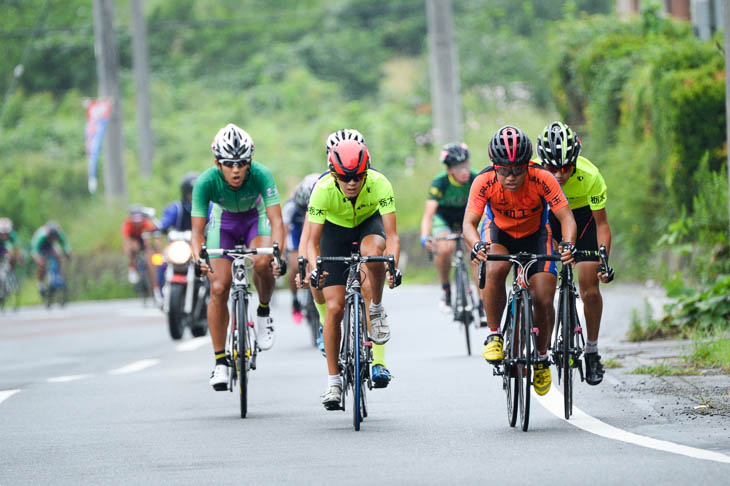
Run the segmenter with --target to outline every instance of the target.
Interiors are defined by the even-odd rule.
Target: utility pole
[[[725,76],[726,98],[726,145],[730,138],[730,77],[728,74],[728,66],[730,58],[730,0],[723,0],[723,7],[724,31],[725,55]],[[728,200],[729,220],[730,218],[730,152],[729,150],[728,155],[727,172],[728,170]],[[730,239],[730,231],[728,235]]]
[[[146,23],[143,11],[142,0],[132,0],[132,23],[133,63],[136,105],[136,113],[138,144],[138,155],[141,174],[148,178],[152,175],[153,147],[153,141],[150,116],[148,62],[147,53],[147,34]]]
[[[119,62],[114,25],[114,16],[112,0],[93,0],[95,46],[95,55],[97,63],[98,89],[99,97],[109,99],[113,101],[112,111],[105,134],[103,168],[105,195],[108,202],[115,200],[126,204],[127,197],[125,167],[123,157],[121,94],[119,76]]]
[[[463,142],[463,124],[457,51],[453,39],[452,9],[450,0],[426,0],[426,7],[428,23],[428,36],[430,83],[433,114],[434,135],[437,143]]]

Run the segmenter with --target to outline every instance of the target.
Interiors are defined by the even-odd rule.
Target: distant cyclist
[[[611,232],[605,209],[607,189],[604,179],[597,168],[587,159],[581,156],[581,142],[577,135],[564,123],[557,121],[545,127],[537,142],[537,153],[544,167],[553,174],[560,184],[567,198],[577,224],[577,236],[576,249],[581,250],[598,250],[599,245],[605,245],[608,253],[611,245]],[[598,354],[598,340],[603,304],[598,282],[609,283],[614,279],[614,270],[609,266],[603,274],[600,267],[590,262],[579,262],[577,266],[580,293],[584,306],[585,319],[587,330],[587,338],[585,350],[586,380],[589,385],[596,385],[602,382],[604,370]],[[551,213],[550,220],[555,240],[561,241],[561,224]]]
[[[489,156],[494,164],[482,171],[472,185],[463,224],[465,240],[472,246],[472,260],[485,260],[487,251],[499,254],[526,252],[538,254],[552,254],[552,234],[547,211],[552,210],[563,227],[562,262],[571,263],[575,249],[576,225],[564,194],[554,177],[539,165],[529,163],[533,152],[531,141],[519,128],[508,125],[498,130],[489,143]],[[534,367],[534,390],[540,395],[546,394],[552,385],[547,350],[555,315],[553,300],[557,279],[556,262],[543,262],[531,266],[527,275],[533,303],[535,325],[539,330],[537,341],[539,358]],[[489,334],[485,342],[484,357],[488,362],[500,362],[503,358],[503,339],[500,328],[500,322],[506,302],[505,280],[511,268],[510,262],[488,261],[486,283],[482,296],[486,310]],[[484,215],[481,232],[477,233],[477,225]]]
[[[37,276],[39,293],[44,296],[46,291],[45,282],[47,259],[51,256],[55,256],[60,273],[63,265],[61,255],[68,259],[71,257],[71,249],[66,237],[59,224],[51,220],[37,229],[32,236],[31,245],[31,255],[37,266]]]
[[[151,216],[146,212],[144,207],[139,204],[132,204],[128,210],[128,216],[123,223],[121,229],[123,249],[128,261],[128,280],[133,285],[140,281],[140,276],[136,261],[136,254],[142,253],[147,264],[148,271],[146,277],[150,286],[153,290],[153,297],[158,304],[162,303],[162,298],[159,283],[154,271],[150,271],[153,267],[151,263],[152,250],[150,245],[147,240],[143,237],[143,234],[156,231],[157,225]]]
[[[299,247],[306,216],[310,195],[314,185],[319,178],[321,174],[313,173],[304,177],[301,182],[297,185],[291,198],[285,202],[282,208],[283,223],[287,232],[286,244],[288,264],[289,268],[293,269],[297,269],[297,260]],[[295,323],[299,324],[302,320],[302,306],[297,297],[297,287],[295,282],[296,270],[292,270],[289,274],[288,280],[290,289],[292,294],[292,316]]]
[[[444,240],[433,242],[434,237],[445,236],[451,233],[461,233],[464,214],[468,200],[470,187],[478,173],[471,168],[469,149],[465,143],[451,143],[444,146],[440,155],[441,162],[446,166],[445,170],[436,175],[430,186],[421,223],[421,245],[429,251],[435,251],[434,260],[443,291],[441,306],[443,311],[451,311],[451,286],[450,282],[451,262],[451,257],[456,248],[455,241]],[[480,313],[486,326],[486,320],[481,311]]]
[[[308,212],[310,228],[309,261],[314,263],[319,256],[349,256],[353,242],[358,242],[362,256],[380,256],[393,254],[398,263],[400,243],[396,227],[395,202],[391,184],[384,175],[370,168],[370,156],[366,145],[354,137],[337,142],[328,152],[330,174],[318,180],[311,195]],[[345,303],[346,264],[328,263],[323,266],[323,276],[318,275],[316,269],[309,275],[312,282],[324,281],[323,291],[326,302],[324,337],[328,371],[328,385],[321,402],[329,410],[338,409],[342,393],[342,384],[339,372],[338,358],[341,334],[340,323],[344,315]],[[371,342],[382,345],[390,339],[390,329],[382,302],[383,285],[386,277],[386,266],[380,262],[366,265],[362,290],[369,313]],[[373,381],[376,387],[386,387],[391,377],[383,365],[373,365]],[[389,287],[400,284],[400,270],[388,276]]]
[[[259,162],[253,161],[254,143],[248,133],[234,124],[228,124],[217,132],[211,146],[215,159],[215,165],[207,170],[196,180],[193,190],[192,221],[192,243],[194,254],[198,256],[205,238],[204,231],[209,204],[214,203],[207,234],[207,245],[208,249],[233,248],[240,243],[250,247],[270,247],[275,241],[283,244],[284,233],[279,194],[271,171]],[[216,363],[209,382],[216,391],[226,391],[230,369],[225,352],[225,343],[228,321],[228,298],[232,278],[231,261],[229,257],[211,257],[211,265],[214,273],[208,273],[209,267],[204,261],[198,260],[197,264],[202,274],[209,276],[211,287],[211,297],[208,309],[208,320]],[[275,283],[275,276],[285,271],[276,266],[271,255],[254,255],[254,283],[258,292],[259,305],[257,309],[257,339],[260,349],[267,350],[273,346],[275,329],[269,306]]]
[[[17,240],[17,234],[13,228],[13,223],[11,219],[3,216],[0,220],[0,260],[7,258],[11,269],[13,269],[20,258],[20,251]]]

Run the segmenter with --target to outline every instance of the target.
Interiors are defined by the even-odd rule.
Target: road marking
[[[161,361],[158,359],[146,359],[144,360],[137,361],[123,367],[109,371],[109,374],[118,375],[122,374],[126,374],[140,371],[155,365]]]
[[[203,337],[193,338],[185,342],[178,344],[175,349],[180,352],[192,351],[197,349],[211,342],[209,336],[205,336]]]
[[[0,403],[1,403],[7,399],[21,391],[18,389],[13,389],[11,390],[0,390]]]
[[[81,374],[77,375],[60,376],[49,378],[46,381],[49,383],[56,383],[69,382],[78,380],[86,378],[92,376],[89,374]]]
[[[591,416],[574,406],[573,407],[573,414],[567,422],[574,426],[594,434],[607,438],[637,445],[644,447],[687,456],[699,459],[715,461],[725,463],[730,463],[730,456],[720,453],[692,447],[652,438],[636,434],[614,427]],[[564,415],[563,395],[558,391],[553,389],[553,392],[543,396],[539,396],[533,392],[532,396],[536,398],[545,408],[560,419],[565,420]]]

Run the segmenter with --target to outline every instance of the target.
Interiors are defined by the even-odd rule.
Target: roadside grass
[[[655,365],[641,366],[631,371],[631,374],[648,374],[652,376],[673,376],[696,375],[701,374],[700,370],[695,367],[680,367],[665,362]]]
[[[603,364],[606,369],[610,369],[623,368],[624,365],[620,361],[615,358],[608,358]]]
[[[730,373],[730,338],[722,336],[718,336],[711,339],[705,340],[695,340],[692,353],[684,358],[689,365],[701,368],[711,368],[720,370],[726,373]]]

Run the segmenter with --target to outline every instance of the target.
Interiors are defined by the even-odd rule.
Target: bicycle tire
[[[317,348],[317,340],[319,336],[320,317],[313,298],[311,291],[308,291],[304,308],[305,308],[306,317],[309,325],[312,336],[312,345]]]
[[[523,431],[527,431],[529,426],[530,410],[530,391],[532,384],[532,339],[531,330],[533,325],[532,316],[531,302],[528,291],[523,289],[520,303],[522,307],[522,319],[520,327],[520,340],[525,344],[519,348],[523,351],[524,367],[524,379],[522,384],[521,393],[523,397],[523,401],[520,413],[520,423]]]
[[[354,332],[353,335],[353,354],[354,359],[353,366],[353,380],[352,384],[353,392],[353,425],[355,431],[359,431],[362,419],[362,409],[361,404],[363,376],[361,365],[362,363],[362,357],[363,337],[362,333],[363,327],[361,323],[364,316],[359,300],[356,296],[352,305],[354,312],[352,323]]]
[[[240,405],[240,414],[241,418],[245,418],[247,414],[248,376],[247,368],[249,344],[247,317],[247,303],[245,297],[239,294],[235,301],[236,323],[238,332],[236,365],[238,369],[238,378]]]
[[[514,311],[513,306],[513,299],[509,298],[507,312],[503,329],[503,335],[505,338],[505,344],[506,360],[504,361],[503,378],[503,388],[506,394],[507,406],[507,416],[510,427],[515,427],[519,408],[519,385],[516,371],[515,358],[515,346],[516,344]]]
[[[456,276],[456,298],[457,320],[463,324],[466,342],[467,355],[471,356],[470,331],[470,311],[466,308],[468,307],[467,296],[468,281],[466,281],[466,275],[462,264],[458,264],[455,270]]]
[[[571,303],[571,291],[567,289],[561,292],[561,323],[562,354],[563,358],[560,372],[562,381],[564,404],[564,416],[567,421],[572,414],[573,386],[573,336],[574,322],[572,318]]]

